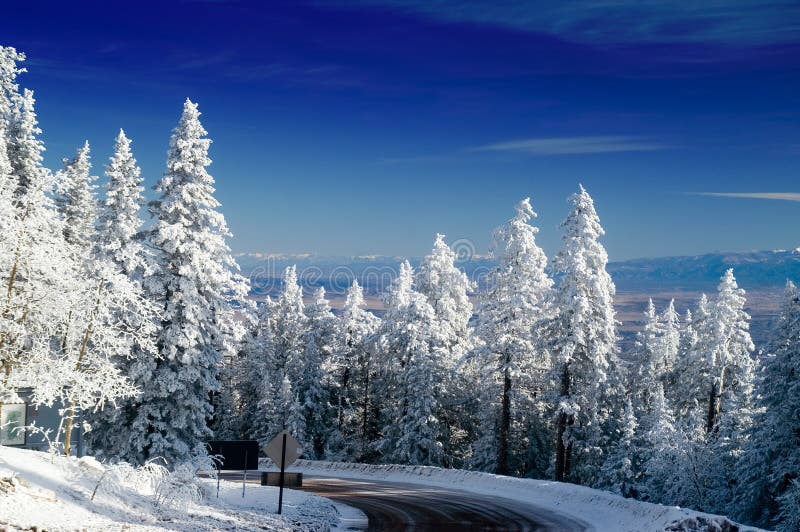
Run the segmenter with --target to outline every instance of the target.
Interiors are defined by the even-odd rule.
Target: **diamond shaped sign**
[[[301,445],[288,431],[284,430],[263,447],[265,453],[279,468],[284,469],[295,462],[302,454],[303,450]],[[284,464],[280,464],[282,456],[285,456]],[[285,440],[285,454],[283,449]]]

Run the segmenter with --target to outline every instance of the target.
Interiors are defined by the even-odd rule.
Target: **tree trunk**
[[[64,448],[65,456],[70,456],[71,450],[71,442],[73,426],[73,421],[75,413],[74,401],[71,401],[70,407],[68,411],[67,415],[65,419]]]
[[[368,441],[368,419],[369,397],[370,373],[370,359],[368,358],[365,365],[364,388],[363,403],[362,408],[363,408],[362,431],[362,459],[366,458]]]
[[[339,391],[338,404],[338,426],[341,431],[344,421],[344,399],[348,384],[349,380],[349,368],[345,367],[343,371],[342,379],[342,383],[341,387]]]
[[[571,417],[564,412],[560,412],[557,421],[556,455],[555,472],[555,480],[560,482],[565,480],[571,467],[571,457],[572,445],[567,446],[564,442],[564,435],[569,424],[571,424]],[[562,374],[560,393],[561,397],[568,397],[570,384],[569,366],[565,363]]]
[[[79,371],[83,359],[87,350],[89,341],[92,336],[94,319],[100,304],[100,300],[102,295],[103,287],[105,281],[101,280],[98,286],[96,299],[92,314],[86,329],[82,340],[80,350],[76,362],[75,371]],[[65,428],[64,451],[65,455],[69,457],[71,450],[71,439],[73,426],[73,422],[75,414],[75,398],[71,394],[68,415],[65,420]]]
[[[509,474],[509,468],[508,463],[511,414],[510,393],[512,384],[507,363],[504,374],[502,401],[501,404],[501,417],[498,437],[497,464],[496,473],[504,475]]]
[[[11,303],[19,265],[20,250],[18,245],[15,250],[14,260],[8,281],[6,292],[6,302],[2,314],[2,319],[7,319],[11,308]],[[4,377],[3,386],[5,387],[9,380],[12,369],[12,361],[5,358],[2,361],[2,366],[4,373]],[[2,348],[6,341],[7,337],[7,333],[4,333],[0,338],[0,348]]]
[[[713,384],[709,393],[709,401],[707,417],[707,433],[717,430],[722,404],[722,396],[724,384],[724,367],[718,381]]]

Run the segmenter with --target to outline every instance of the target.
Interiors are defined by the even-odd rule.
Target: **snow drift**
[[[160,474],[126,466],[107,466],[90,457],[68,458],[35,451],[0,446],[0,529],[97,530],[233,530],[322,531],[338,528],[340,520],[339,506],[324,498],[294,490],[284,490],[284,516],[277,516],[277,488],[247,485],[246,497],[242,497],[242,483],[221,480],[219,499],[216,498],[216,481],[209,478],[178,478],[160,478]],[[195,487],[200,491],[194,493],[186,487]]]

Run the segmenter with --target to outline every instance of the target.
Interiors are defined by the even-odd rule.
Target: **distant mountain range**
[[[608,269],[617,287],[615,305],[624,341],[629,342],[640,325],[647,298],[652,298],[659,309],[673,299],[680,312],[693,307],[702,291],[713,297],[721,276],[727,268],[733,268],[740,286],[747,291],[747,310],[752,316],[751,329],[754,339],[759,344],[767,339],[780,305],[780,295],[787,278],[800,282],[800,251],[717,252],[700,255],[636,259],[609,263]],[[253,297],[260,299],[281,292],[283,271],[287,266],[296,265],[299,279],[308,292],[314,287],[323,286],[334,307],[340,307],[353,278],[357,278],[364,288],[368,307],[379,313],[383,310],[380,295],[390,286],[404,257],[386,256],[337,257],[308,254],[281,254],[245,253],[236,256],[244,275],[250,277]],[[456,263],[470,278],[481,285],[496,261],[488,257],[477,256]],[[421,259],[410,258],[411,265],[417,267]]]
[[[719,253],[710,253],[701,255],[639,259],[610,263],[608,269],[620,289],[630,289],[652,287],[669,287],[690,290],[713,290],[726,269],[733,268],[739,285],[747,289],[770,287],[782,287],[788,278],[800,282],[800,252],[796,250],[789,251],[779,250],[775,251],[762,251]]]
[[[662,290],[701,291],[713,292],[726,268],[733,268],[740,286],[749,290],[759,288],[782,287],[787,279],[800,280],[800,251],[771,251],[732,252],[726,253],[717,252],[700,255],[635,259],[609,263],[608,269],[619,291]],[[287,266],[296,265],[300,279],[307,286],[323,286],[330,291],[338,292],[347,287],[355,276],[370,294],[380,292],[393,278],[403,257],[383,256],[341,257],[306,254],[280,254],[246,253],[236,256],[244,274],[253,279],[255,291],[269,293],[278,288],[283,271]],[[479,256],[458,262],[458,266],[473,280],[480,283],[495,263],[490,257]],[[409,258],[412,265],[418,266],[420,259]]]

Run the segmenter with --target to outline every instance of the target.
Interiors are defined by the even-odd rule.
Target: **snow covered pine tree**
[[[498,260],[498,266],[490,273],[488,289],[481,296],[477,332],[482,343],[476,350],[474,357],[481,373],[481,390],[488,393],[480,417],[480,435],[475,447],[474,466],[501,474],[527,473],[523,457],[526,451],[519,442],[526,439],[530,421],[537,409],[533,395],[535,376],[550,362],[542,337],[542,325],[550,315],[549,299],[553,282],[546,273],[547,258],[534,239],[539,229],[527,223],[536,215],[527,198],[517,204],[515,216],[507,223],[496,230],[493,237],[493,252]]]
[[[205,168],[211,163],[207,153],[211,142],[200,122],[197,105],[187,99],[179,123],[171,137],[166,171],[154,190],[160,195],[150,206],[156,222],[148,239],[156,254],[155,269],[145,282],[150,297],[163,309],[157,343],[159,357],[151,373],[141,377],[142,393],[133,422],[131,457],[141,461],[157,456],[163,457],[171,464],[189,457],[212,435],[207,422],[213,411],[208,397],[219,387],[218,374],[221,358],[236,355],[236,342],[244,335],[243,327],[234,320],[235,304],[245,305],[249,283],[235,272],[238,268],[225,241],[230,234],[222,214],[215,209],[220,205],[214,197],[214,180]]]
[[[556,443],[555,479],[561,481],[569,479],[592,485],[596,480],[603,444],[602,425],[609,417],[608,398],[620,394],[621,381],[618,374],[616,324],[613,302],[615,287],[606,269],[607,254],[599,240],[604,233],[592,199],[582,185],[579,192],[571,196],[572,209],[562,226],[564,230],[563,247],[554,260],[555,269],[562,277],[556,289],[556,316],[551,325],[554,376],[559,388],[556,422],[557,426]],[[580,457],[581,464],[573,463],[575,457]]]

